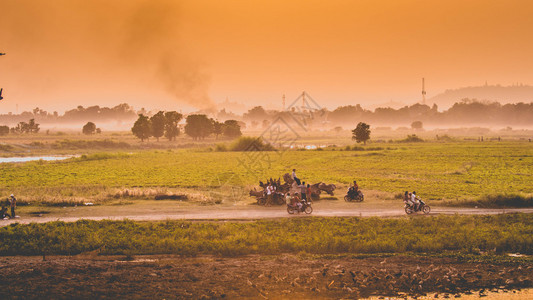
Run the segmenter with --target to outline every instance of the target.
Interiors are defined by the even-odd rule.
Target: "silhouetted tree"
[[[248,111],[248,112],[243,114],[243,119],[248,120],[263,120],[268,118],[268,114],[267,113],[262,106],[256,106]]]
[[[225,137],[226,136],[232,138],[240,137],[242,135],[241,128],[238,121],[234,120],[226,120],[224,123],[224,128],[223,128]]]
[[[150,134],[154,137],[159,141],[159,138],[163,136],[165,132],[165,129],[166,119],[163,111],[159,111],[159,112],[152,116],[150,119],[152,133]]]
[[[3,136],[8,135],[10,130],[8,126],[0,126],[0,136]]]
[[[423,123],[420,121],[416,121],[412,123],[411,126],[412,129],[422,129],[423,127]]]
[[[12,132],[20,134],[20,133],[24,133],[28,132],[28,123],[24,122],[19,122],[16,127],[12,128]]]
[[[345,106],[341,106],[337,108],[333,111],[328,114],[328,120],[335,123],[352,123],[354,119],[360,119],[364,112],[365,112],[363,108],[358,104],[355,106],[351,105]]]
[[[370,135],[371,131],[369,130],[370,126],[365,123],[361,122],[360,121],[354,130],[352,130],[352,139],[356,141],[358,143],[363,142],[366,146],[366,141],[370,139]]]
[[[147,116],[142,115],[144,114],[139,114],[139,118],[135,122],[131,130],[134,135],[139,138],[143,141],[151,136],[152,131],[150,121]]]
[[[211,119],[211,120],[213,124],[213,134],[214,134],[216,139],[218,139],[218,136],[223,133],[224,128],[224,123],[219,122],[216,120]]]
[[[29,120],[28,127],[26,132],[33,133],[38,133],[40,129],[39,126],[39,124],[35,122],[35,118],[34,120],[33,118]]]
[[[89,122],[83,126],[82,131],[83,134],[90,135],[94,134],[96,131],[96,126],[93,122]]]
[[[183,117],[183,115],[175,111],[168,111],[170,112],[165,112],[165,136],[169,141],[176,140],[176,138],[180,133],[180,131],[178,125],[181,120]]]
[[[93,106],[86,108],[79,106],[75,109],[70,110],[65,112],[61,118],[55,111],[54,114],[55,118],[59,118],[63,120],[71,122],[72,121],[90,121],[113,120],[131,120],[135,118],[136,114],[132,108],[128,104],[124,103],[116,106],[112,108],[105,107]],[[43,111],[36,108],[34,110],[34,114],[38,113],[38,115],[42,116],[48,113]]]
[[[213,132],[213,125],[210,119],[206,115],[200,114],[190,115],[186,118],[185,133],[193,138],[194,140],[203,139],[208,136]]]
[[[40,129],[38,124],[36,123],[34,119],[30,119],[28,123],[24,122],[20,122],[14,127],[10,129],[11,133],[18,133],[16,134],[25,133],[38,133]]]

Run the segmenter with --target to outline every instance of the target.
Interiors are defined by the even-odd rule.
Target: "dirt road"
[[[108,219],[113,220],[120,220],[127,219],[139,221],[158,221],[170,219],[197,220],[214,220],[218,219],[229,220],[242,220],[317,216],[324,217],[399,217],[406,216],[403,208],[399,207],[388,208],[375,205],[371,206],[348,203],[335,204],[324,202],[320,202],[313,205],[314,211],[309,216],[303,213],[292,215],[288,214],[284,206],[262,207],[251,205],[221,206],[179,206],[174,203],[170,206],[152,206],[144,208],[125,206],[108,207],[104,206],[94,207],[67,207],[48,214],[24,214],[20,217],[8,220],[0,220],[0,226],[5,226],[14,223],[20,223],[25,224],[34,222],[39,223],[54,221],[74,222],[81,219],[96,220]],[[533,208],[521,209],[494,209],[434,207],[429,215],[452,215],[456,214],[467,215],[512,213],[516,212],[527,213],[533,213]],[[421,212],[413,215],[425,215]]]

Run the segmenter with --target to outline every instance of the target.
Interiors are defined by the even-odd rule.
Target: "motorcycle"
[[[357,202],[361,202],[364,200],[364,196],[362,192],[360,191],[358,191],[357,194],[352,193],[348,192],[344,197],[344,200],[348,202],[354,201]]]
[[[415,212],[423,211],[425,215],[426,214],[429,214],[431,209],[424,201],[420,200],[417,208],[413,207],[413,206],[406,202],[405,205],[405,210],[406,214],[411,214]]]
[[[300,208],[296,203],[295,205],[289,204],[287,206],[287,212],[290,214],[304,212],[307,214],[311,214],[313,210],[313,209],[310,202],[305,201],[301,201],[303,202],[299,202],[302,204]]]

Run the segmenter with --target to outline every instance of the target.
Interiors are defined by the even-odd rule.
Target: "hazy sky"
[[[0,113],[14,111],[17,103],[20,111],[39,107],[49,111],[63,111],[79,105],[113,106],[122,102],[131,103],[135,108],[188,110],[208,107],[225,99],[246,104],[281,108],[281,96],[285,93],[289,102],[305,89],[320,105],[332,108],[341,105],[360,103],[369,106],[393,100],[410,104],[420,100],[421,78],[426,77],[427,98],[447,89],[489,83],[507,85],[515,83],[533,84],[533,0],[448,0],[444,1],[386,0],[290,0],[189,0],[0,0],[0,51],[8,54],[0,57],[0,85],[4,90]]]

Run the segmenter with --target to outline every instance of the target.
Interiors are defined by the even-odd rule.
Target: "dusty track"
[[[64,213],[55,215],[33,216],[28,216],[7,220],[0,220],[0,226],[5,226],[14,223],[28,224],[33,222],[40,223],[55,221],[74,222],[81,219],[94,220],[121,220],[126,219],[139,221],[184,220],[244,220],[301,217],[401,217],[406,215],[402,208],[388,208],[390,209],[364,207],[357,204],[347,207],[329,207],[324,202],[314,205],[314,212],[309,215],[302,213],[289,216],[284,206],[265,207],[251,206],[229,206],[219,207],[215,206],[179,207],[162,209],[154,208],[149,211],[113,210],[113,213],[106,214],[99,211],[92,216],[89,210],[82,215],[76,215],[75,208],[66,208]],[[496,209],[462,208],[436,207],[431,210],[430,216],[441,215],[480,215],[484,214],[489,215],[520,212],[525,213],[533,213],[533,208],[521,209]],[[423,217],[423,213],[419,212],[413,215]]]

